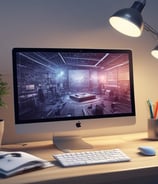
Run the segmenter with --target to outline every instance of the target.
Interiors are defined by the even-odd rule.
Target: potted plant
[[[7,82],[3,81],[2,76],[2,74],[0,74],[0,108],[7,106],[6,105],[4,101],[3,102],[3,97],[7,94],[8,90],[8,86]],[[1,145],[3,135],[4,127],[4,120],[2,119],[0,119],[0,147]]]
[[[3,81],[2,76],[2,74],[0,74],[0,108],[5,106],[6,105],[4,101],[3,102],[3,97],[7,94],[8,90],[8,86],[7,82]]]

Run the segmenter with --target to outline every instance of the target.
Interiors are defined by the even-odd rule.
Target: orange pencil
[[[155,106],[154,113],[154,119],[158,118],[157,117],[158,109],[158,101],[157,101]]]

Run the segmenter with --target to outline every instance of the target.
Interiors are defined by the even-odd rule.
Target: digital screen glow
[[[18,123],[40,122],[49,121],[56,121],[73,119],[96,118],[105,117],[126,116],[134,113],[134,100],[131,51],[127,50],[97,50],[89,49],[85,50],[69,49],[19,49],[13,51],[13,58],[15,98],[15,110],[16,118]]]

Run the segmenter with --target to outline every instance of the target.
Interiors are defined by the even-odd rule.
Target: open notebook
[[[54,164],[48,161],[35,156],[25,152],[8,152],[0,151],[0,175],[5,177],[14,175],[22,172],[25,171],[38,168],[45,168],[49,167],[54,166]]]

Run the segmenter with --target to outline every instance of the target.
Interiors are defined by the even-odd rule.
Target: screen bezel
[[[24,124],[40,123],[49,122],[53,123],[62,121],[72,121],[70,120],[78,121],[76,120],[94,119],[107,118],[122,117],[135,116],[135,109],[134,90],[133,70],[132,52],[131,50],[121,49],[86,49],[58,48],[15,48],[12,50],[13,64],[13,74],[14,94],[14,104],[15,124],[23,125]],[[99,53],[103,52],[112,53],[127,53],[129,57],[129,78],[130,82],[131,102],[132,112],[130,113],[111,114],[99,116],[95,115],[96,116],[73,117],[61,118],[60,120],[58,119],[31,119],[28,121],[24,121],[19,120],[19,115],[18,96],[18,92],[17,85],[18,87],[17,78],[16,58],[16,54],[19,52],[81,52],[79,53],[88,52],[86,53],[91,52]]]

